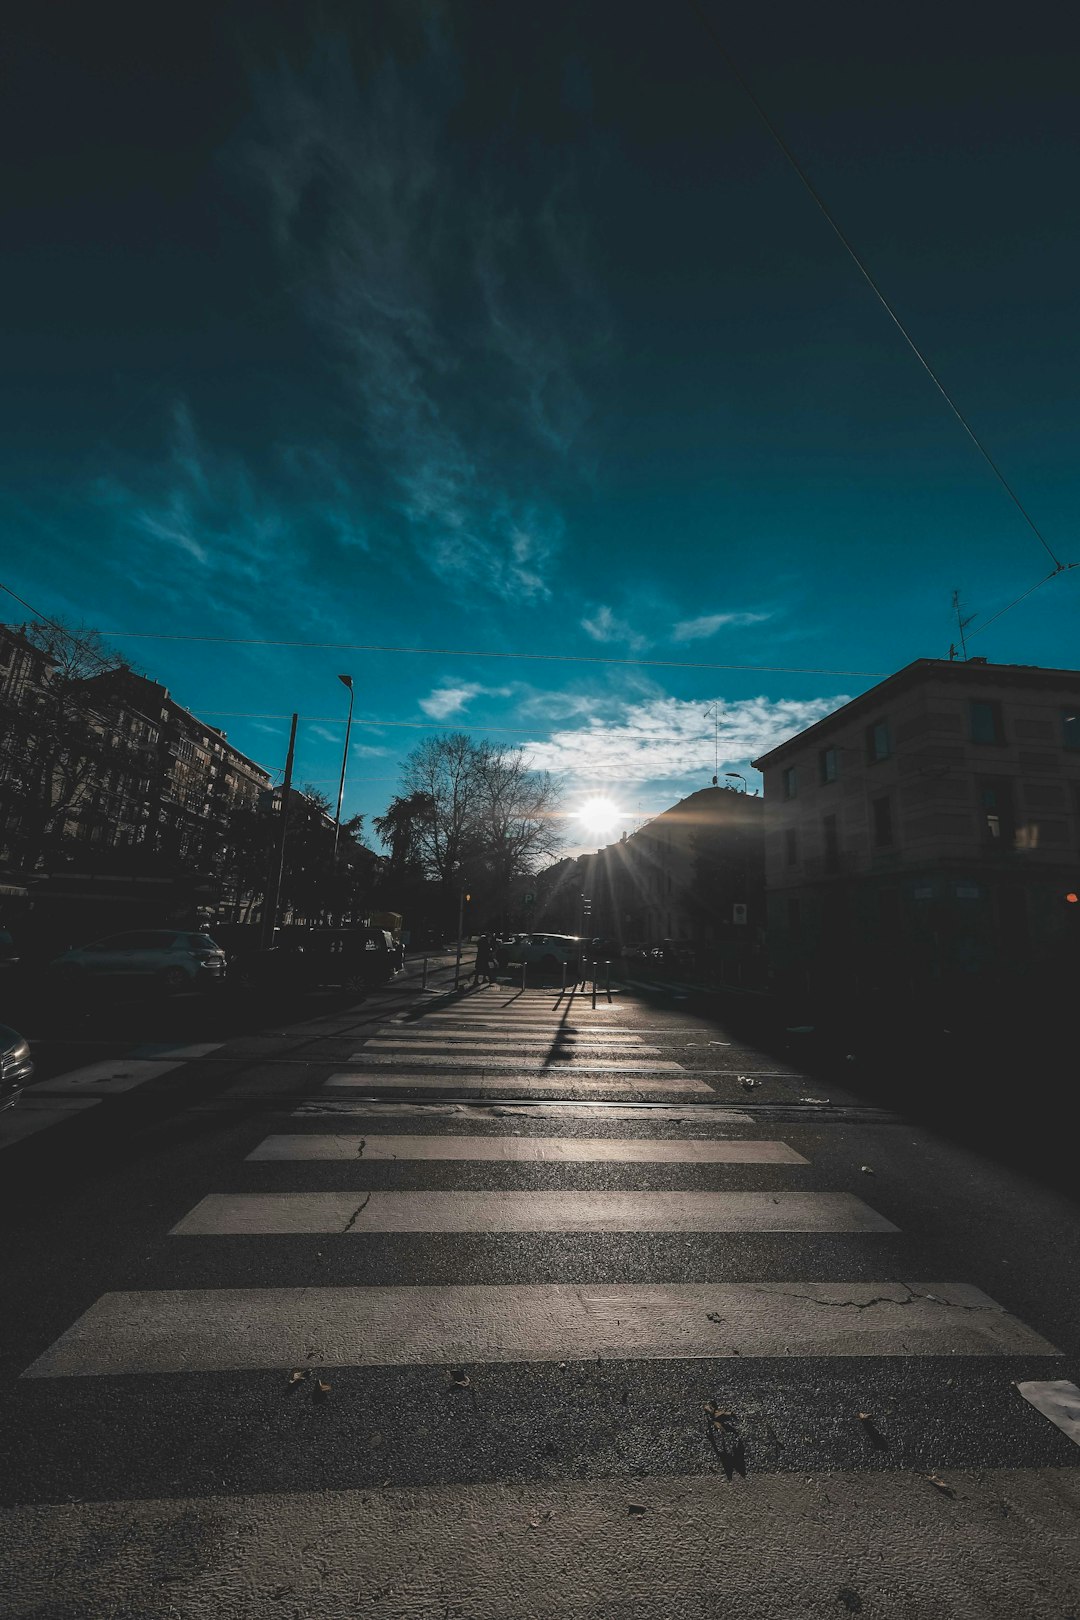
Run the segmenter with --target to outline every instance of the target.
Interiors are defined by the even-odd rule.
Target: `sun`
[[[611,833],[623,818],[623,813],[613,801],[605,797],[593,797],[586,800],[575,814],[588,832],[598,837]]]

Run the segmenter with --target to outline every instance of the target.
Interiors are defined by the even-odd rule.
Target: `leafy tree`
[[[391,883],[412,880],[423,876],[424,866],[420,833],[421,826],[430,820],[434,812],[433,801],[424,793],[415,792],[405,797],[394,797],[384,815],[373,819],[374,831],[389,851],[382,878]]]

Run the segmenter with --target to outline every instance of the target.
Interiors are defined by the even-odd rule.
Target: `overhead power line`
[[[724,59],[729,71],[751,104],[776,145],[793,170],[856,267],[947,404],[955,417],[1055,566],[1055,573],[1065,571],[1066,565],[1060,560],[995,461],[915,341],[858,252],[833,215],[817,188],[775,125],[733,58],[702,0],[688,1]]]

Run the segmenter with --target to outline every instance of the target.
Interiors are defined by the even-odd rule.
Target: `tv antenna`
[[[718,733],[719,711],[719,700],[714,700],[710,707],[703,711],[705,718],[712,717],[714,721],[714,773],[712,779],[712,786],[718,786]]]
[[[966,629],[978,615],[973,613],[964,618],[961,607],[959,589],[954,589],[952,597],[952,604],[957,620],[962,660],[967,662],[966,640],[965,633]],[[950,645],[949,656],[951,662],[957,658],[956,646],[954,642]]]

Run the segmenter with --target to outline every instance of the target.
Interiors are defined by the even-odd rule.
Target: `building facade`
[[[870,994],[940,993],[948,1003],[976,988],[1033,986],[1056,973],[1071,940],[1078,906],[1066,898],[1080,885],[1080,671],[924,659],[917,661],[754,762],[765,778],[767,923],[771,970],[778,987],[819,1000]]]
[[[201,720],[176,702],[163,685],[126,669],[93,676],[84,684],[99,695],[101,708],[109,713],[113,734],[121,738],[128,723],[141,726],[132,743],[145,751],[147,769],[145,825],[141,841],[164,862],[209,872],[217,870],[229,845],[230,830],[239,813],[267,811],[272,781],[268,773],[229,744],[224,733]]]

